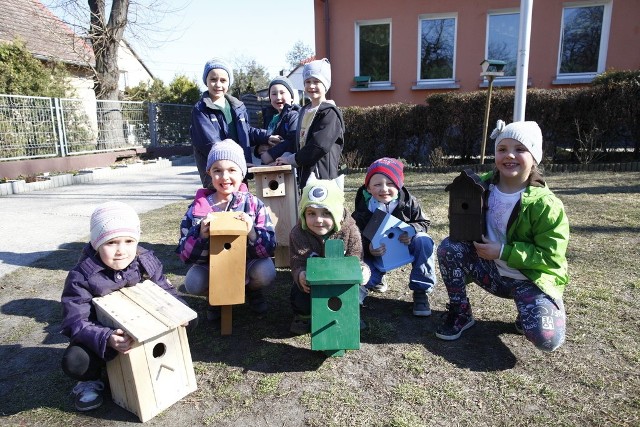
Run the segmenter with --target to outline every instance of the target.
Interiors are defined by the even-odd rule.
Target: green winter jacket
[[[570,232],[568,220],[564,210],[563,204],[548,187],[540,175],[536,174],[532,176],[530,184],[522,194],[520,201],[516,204],[509,219],[507,227],[507,242],[504,246],[500,259],[507,262],[508,266],[519,270],[524,275],[531,280],[546,294],[555,299],[561,299],[565,287],[569,280],[566,253]],[[492,182],[493,172],[482,174],[481,179],[485,182]]]

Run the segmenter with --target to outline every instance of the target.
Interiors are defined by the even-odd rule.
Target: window
[[[561,36],[561,45],[559,55],[558,73],[560,77],[569,77],[578,74],[595,76],[596,74],[604,71],[605,67],[611,12],[610,3],[596,4],[591,4],[583,6],[568,6],[563,9]]]
[[[390,70],[391,24],[389,21],[367,21],[369,22],[356,23],[356,68],[355,72],[357,76],[371,76],[370,85],[381,82],[387,85],[390,83]]]
[[[456,20],[455,16],[440,16],[428,15],[420,18],[419,25],[419,61],[418,80],[423,82],[426,80],[445,80],[454,81],[455,59],[456,35]]]
[[[504,76],[514,78],[516,73],[519,31],[519,27],[520,13],[494,13],[488,15],[486,56],[485,59],[500,60],[507,62],[504,68]]]

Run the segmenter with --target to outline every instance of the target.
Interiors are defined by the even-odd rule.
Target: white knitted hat
[[[535,121],[526,121],[514,122],[506,126],[504,121],[498,119],[497,124],[490,137],[495,140],[495,147],[502,139],[509,138],[516,140],[525,146],[532,155],[537,164],[540,164],[542,160],[542,133],[540,128]]]
[[[138,215],[132,207],[124,203],[115,201],[111,201],[102,204],[95,208],[91,216],[90,223],[90,235],[92,247],[97,250],[101,245],[114,238],[119,237],[129,237],[133,238],[138,242],[140,238],[140,221]]]

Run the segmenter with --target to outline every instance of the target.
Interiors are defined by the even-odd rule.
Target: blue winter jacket
[[[250,148],[250,125],[247,111],[244,103],[234,97],[227,94],[225,98],[230,105],[235,129],[235,136],[226,122],[222,111],[209,108],[205,103],[204,99],[209,97],[209,93],[205,90],[192,110],[190,133],[196,163],[202,183],[205,188],[211,183],[211,179],[206,170],[207,158],[212,145],[228,138],[234,139],[243,149],[247,163],[253,163]]]
[[[120,271],[115,271],[105,265],[96,250],[88,243],[83,249],[82,254],[78,262],[68,274],[65,283],[61,299],[63,310],[62,333],[70,338],[72,344],[83,344],[104,360],[109,360],[117,356],[117,350],[107,346],[108,339],[114,330],[98,323],[96,311],[92,301],[93,297],[103,296],[125,287],[135,286],[145,280],[150,280],[184,303],[173,286],[163,274],[163,267],[160,261],[152,252],[139,246],[137,255],[128,267]]]

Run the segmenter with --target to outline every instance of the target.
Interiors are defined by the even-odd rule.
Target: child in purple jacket
[[[66,375],[78,381],[73,390],[75,396],[75,406],[78,411],[88,411],[99,407],[103,401],[102,395],[104,384],[101,379],[105,364],[119,353],[125,353],[132,347],[133,339],[120,329],[113,329],[98,322],[95,308],[92,303],[92,298],[106,295],[125,287],[134,286],[149,279],[183,302],[176,290],[163,273],[163,266],[159,259],[150,251],[138,246],[140,235],[140,222],[135,210],[125,203],[112,201],[99,205],[92,214],[90,222],[91,242],[84,247],[79,261],[67,275],[61,299],[63,310],[62,333],[70,338],[70,344],[62,357],[62,368]],[[198,321],[192,321],[193,327]]]

